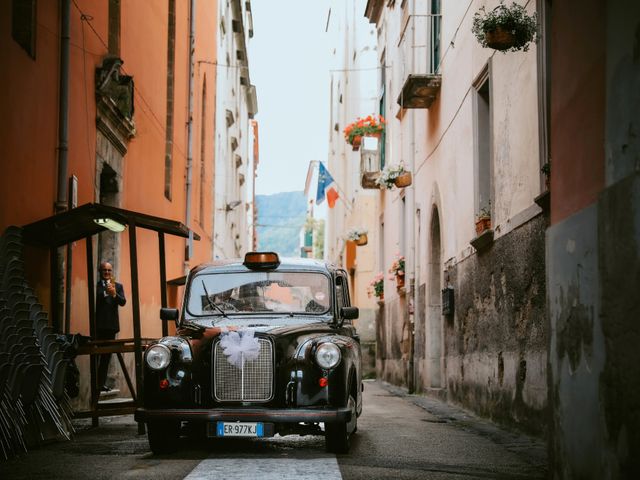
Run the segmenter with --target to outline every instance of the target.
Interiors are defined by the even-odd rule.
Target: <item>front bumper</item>
[[[227,408],[205,409],[150,409],[140,408],[135,411],[135,421],[140,422],[145,422],[161,420],[190,421],[208,422],[213,421],[226,421],[230,422],[239,421],[285,423],[298,423],[302,422],[311,423],[323,422],[328,423],[347,422],[351,421],[351,410],[347,407],[327,409],[287,409],[239,408],[233,409]]]

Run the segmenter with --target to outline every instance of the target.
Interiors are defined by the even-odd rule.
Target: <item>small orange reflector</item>
[[[160,389],[162,390],[166,390],[169,386],[169,381],[166,379],[162,379],[159,384]]]
[[[328,379],[325,377],[323,377],[319,379],[319,386],[322,387],[326,387],[328,384]]]

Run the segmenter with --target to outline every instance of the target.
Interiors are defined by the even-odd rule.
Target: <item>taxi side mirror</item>
[[[341,310],[341,315],[343,319],[350,320],[357,319],[359,316],[359,311],[358,307],[342,307]]]
[[[160,316],[161,320],[166,321],[172,320],[176,322],[177,322],[179,316],[179,312],[178,309],[172,308],[161,308],[160,311]]]

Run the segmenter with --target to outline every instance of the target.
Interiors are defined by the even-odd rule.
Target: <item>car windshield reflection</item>
[[[329,278],[322,273],[304,272],[251,272],[201,274],[192,280],[187,307],[188,313],[195,316],[277,313],[320,315],[327,313],[330,305]]]

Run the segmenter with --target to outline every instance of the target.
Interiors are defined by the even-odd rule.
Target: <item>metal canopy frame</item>
[[[91,339],[95,338],[96,331],[95,316],[95,289],[93,247],[92,239],[94,235],[108,230],[94,221],[100,218],[109,218],[129,227],[129,242],[133,324],[133,351],[135,356],[136,392],[132,392],[133,401],[130,410],[143,403],[142,374],[142,349],[137,246],[137,227],[158,232],[160,273],[161,307],[167,307],[165,248],[165,234],[188,238],[190,231],[185,225],[177,221],[96,203],[89,203],[81,206],[23,226],[23,243],[50,249],[52,286],[56,281],[56,249],[70,243],[85,239],[87,264],[88,301]],[[91,355],[90,369],[91,373],[91,409],[89,413],[93,420],[94,427],[98,425],[99,410],[98,405],[99,392],[96,384],[97,370],[96,365],[97,355],[109,351],[116,353],[126,378],[129,377],[120,353],[132,350],[125,345],[131,343],[131,339],[119,339],[110,346],[103,345],[98,341],[89,343],[84,351]],[[52,318],[54,325],[60,325],[57,315],[55,291],[51,287]],[[123,414],[123,404],[119,404],[119,409],[111,411],[105,410],[104,415]],[[162,336],[168,335],[168,326],[165,320],[162,325]],[[139,424],[139,432],[144,433],[144,424]],[[194,240],[200,240],[199,236],[191,231]],[[128,380],[129,389],[133,386]]]

